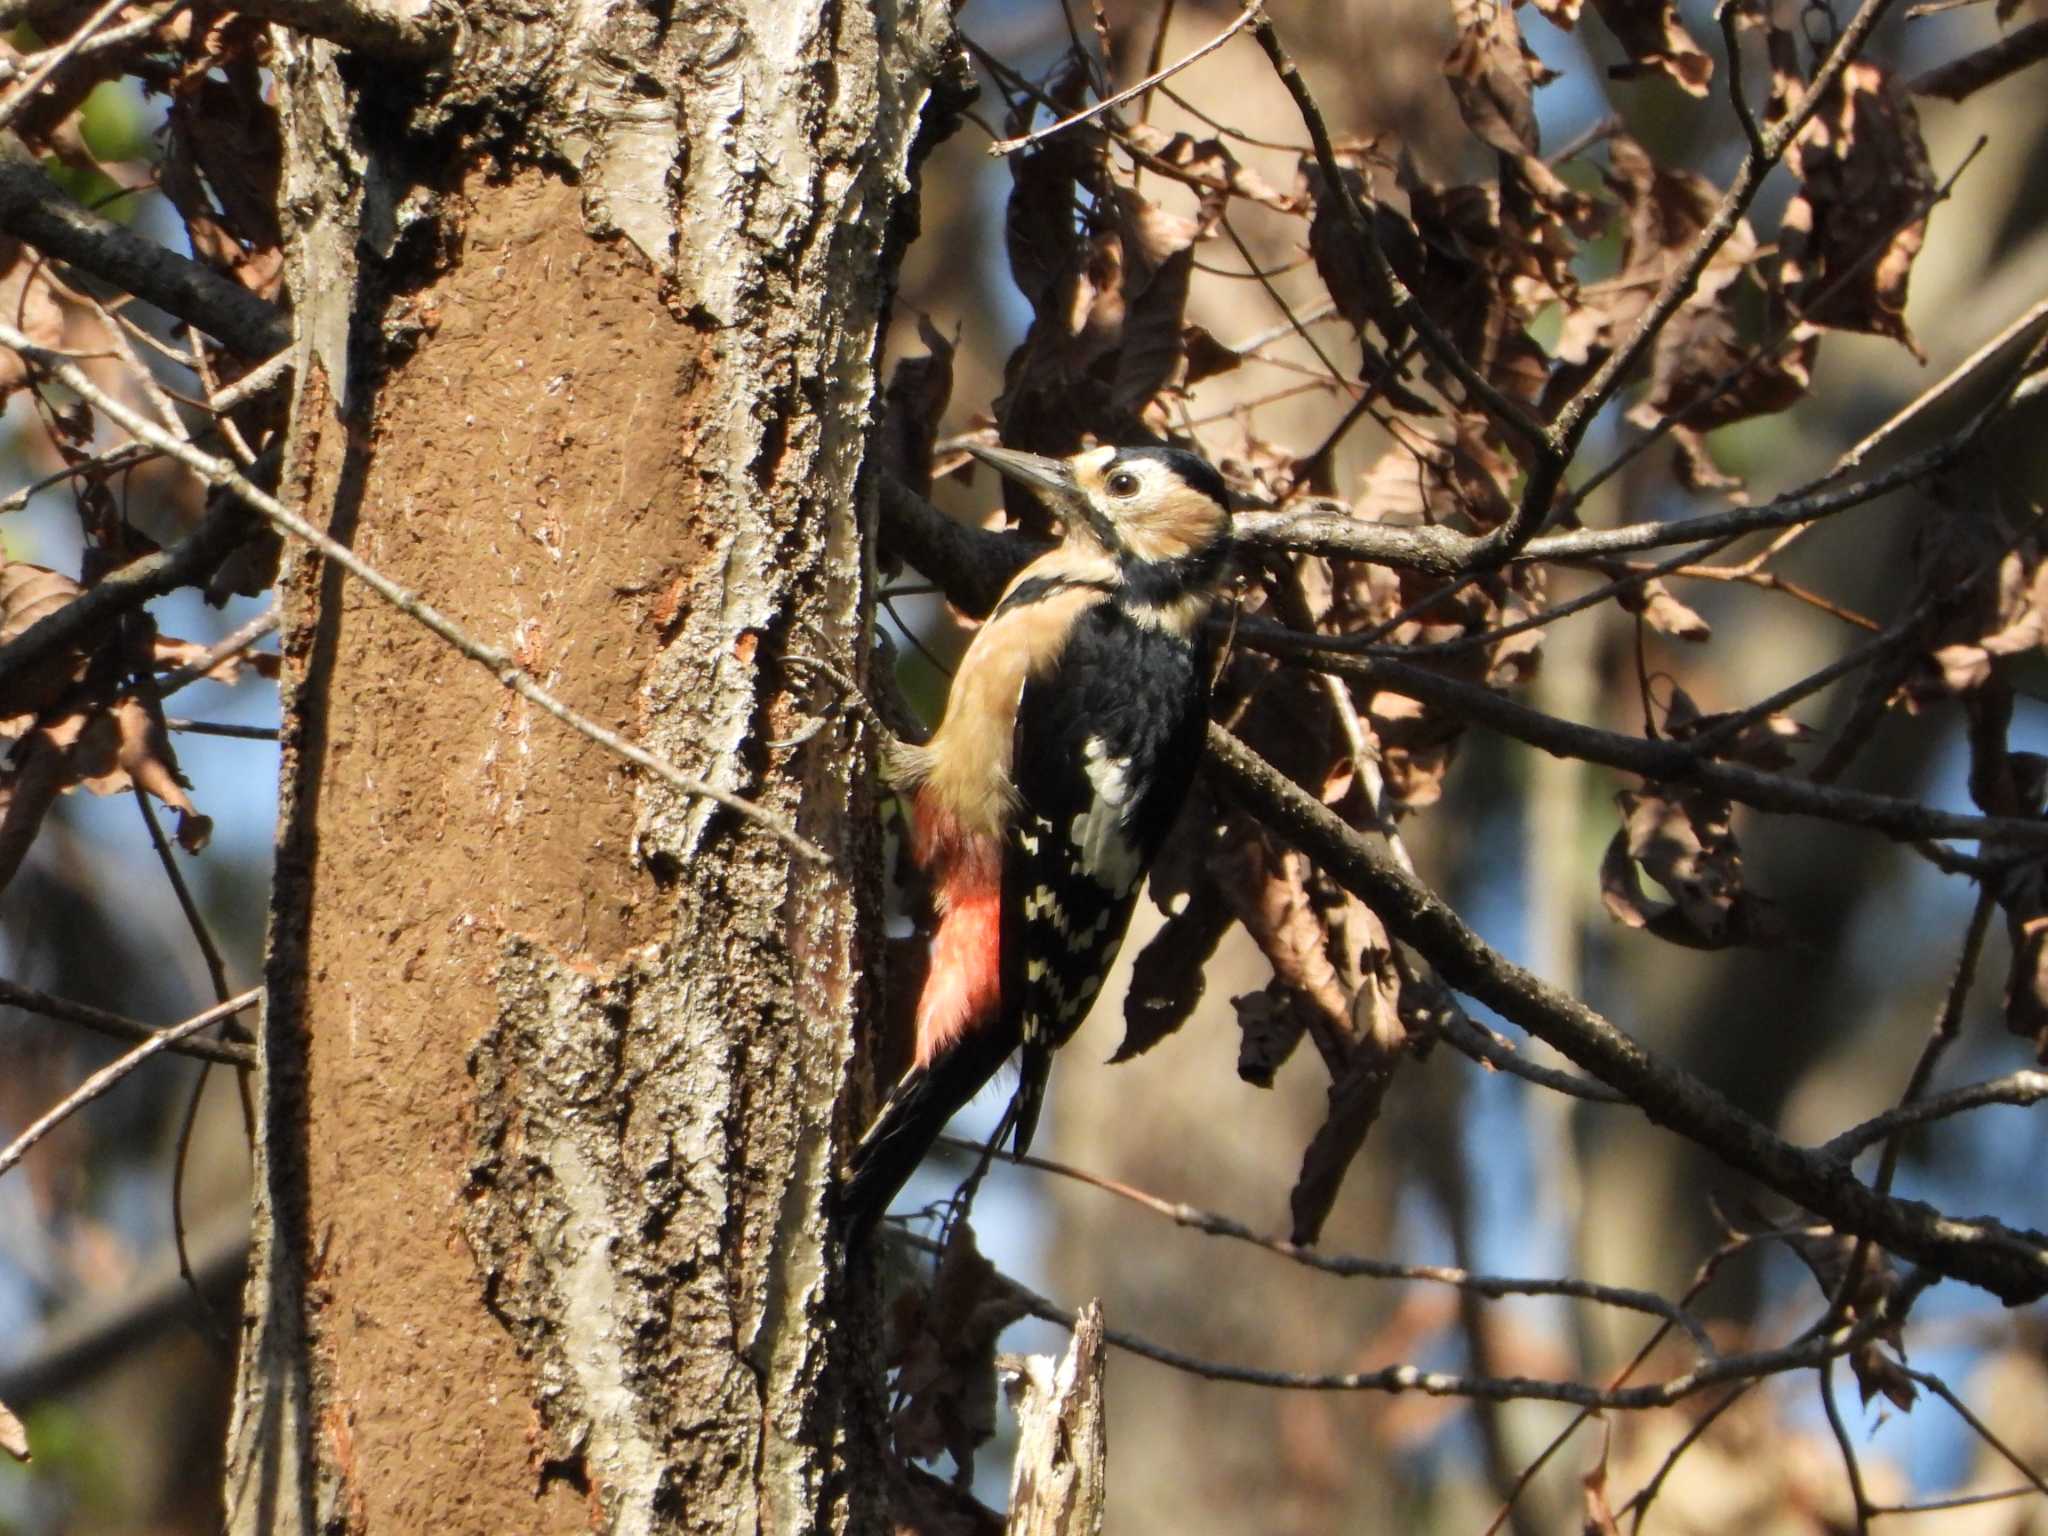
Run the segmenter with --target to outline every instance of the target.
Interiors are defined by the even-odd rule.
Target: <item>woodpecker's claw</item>
[[[805,653],[787,653],[783,658],[785,667],[801,667],[831,686],[837,695],[820,710],[818,718],[789,740],[769,744],[775,747],[793,747],[811,739],[834,714],[849,715],[873,735],[879,744],[878,754],[882,778],[893,788],[900,787],[909,777],[907,765],[916,748],[912,740],[897,732],[852,678],[832,664]]]

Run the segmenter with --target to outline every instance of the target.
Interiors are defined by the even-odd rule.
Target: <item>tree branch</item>
[[[1308,854],[1330,876],[1371,906],[1393,936],[1417,949],[1452,986],[1483,1002],[1593,1075],[1628,1094],[1651,1120],[1695,1141],[1725,1162],[1846,1231],[2018,1304],[2048,1295],[2048,1235],[2006,1226],[1992,1218],[1955,1219],[1923,1203],[1878,1196],[1838,1159],[1788,1143],[1695,1077],[1661,1062],[1598,1012],[1492,951],[1447,905],[1324,807],[1221,727],[1210,726],[1210,761],[1216,778],[1265,824]]]
[[[1483,1274],[1452,1266],[1404,1264],[1329,1251],[1262,1234],[1223,1214],[1157,1196],[1130,1184],[1050,1159],[996,1148],[992,1154],[997,1160],[1058,1175],[1101,1190],[1143,1208],[1183,1228],[1253,1246],[1309,1269],[1341,1278],[1436,1283],[1493,1300],[1514,1296],[1555,1296],[1579,1299],[1655,1316],[1685,1331],[1706,1358],[1718,1354],[1702,1325],[1690,1313],[1654,1292],[1570,1278],[1530,1278]],[[939,1143],[978,1156],[983,1144],[942,1135]]]
[[[1642,1386],[1603,1388],[1573,1381],[1517,1377],[1470,1376],[1401,1364],[1365,1372],[1299,1373],[1233,1365],[1199,1358],[1119,1329],[1105,1329],[1104,1338],[1115,1347],[1209,1380],[1295,1391],[1337,1391],[1418,1392],[1432,1396],[1497,1401],[1552,1401],[1593,1409],[1639,1410],[1666,1407],[1711,1387],[1811,1368],[1858,1348],[1882,1327],[1891,1326],[1929,1279],[1923,1270],[1903,1283],[1894,1306],[1881,1306],[1853,1326],[1803,1338],[1787,1346],[1714,1359],[1662,1382]],[[1004,1275],[1000,1282],[1031,1315],[1070,1329],[1077,1327],[1077,1315]]]
[[[0,977],[0,1005],[86,1028],[107,1036],[133,1042],[153,1040],[162,1032],[145,1023],[85,1004],[59,998]],[[200,1039],[186,1039],[166,1047],[178,1054],[242,1068],[254,1067],[256,1059],[250,1046]]]
[[[114,1087],[149,1058],[171,1048],[219,1020],[256,1004],[264,993],[260,986],[223,1002],[165,1030],[151,1031],[148,1039],[92,1075],[62,1101],[23,1130],[10,1144],[0,1151],[0,1176],[11,1170],[29,1150],[66,1119]]]
[[[313,37],[324,39],[352,52],[396,63],[427,64],[446,55],[456,46],[462,31],[457,6],[432,0],[411,14],[401,14],[405,0],[237,0],[235,10]]]
[[[1240,619],[1236,630],[1237,643],[1299,660],[1304,665],[1439,706],[1463,718],[1562,757],[1577,758],[1657,781],[1695,782],[1741,804],[1774,813],[1800,815],[1869,829],[1903,842],[1945,838],[2007,843],[2017,847],[2048,848],[2048,822],[1950,813],[1907,800],[1809,782],[1700,756],[1691,744],[1622,735],[1544,714],[1491,689],[1457,680],[1421,666],[1386,657],[1335,654],[1325,637],[1303,634],[1260,619]]]
[[[116,570],[0,648],[0,695],[25,671],[64,648],[90,649],[91,638],[103,625],[157,597],[204,578],[248,535],[250,518],[239,503],[225,497],[180,544],[136,560]]]
[[[825,852],[761,806],[682,771],[676,765],[563,703],[529,676],[508,653],[474,638],[440,611],[384,575],[242,475],[231,462],[204,454],[107,394],[62,354],[36,345],[14,327],[0,323],[0,346],[8,346],[45,368],[67,386],[142,441],[187,465],[207,484],[225,492],[287,534],[302,541],[467,658],[490,672],[502,685],[581,734],[688,795],[708,799],[762,828],[809,863],[830,863]],[[86,600],[82,597],[43,624],[49,623]],[[26,641],[42,627],[41,623],[21,638]]]
[[[291,341],[290,323],[279,311],[231,279],[198,262],[185,258],[73,201],[32,161],[0,153],[0,233],[11,234],[39,251],[124,290],[209,333],[240,354],[260,360],[284,349]]]

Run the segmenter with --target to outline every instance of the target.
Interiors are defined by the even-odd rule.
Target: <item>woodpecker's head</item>
[[[1130,573],[1153,567],[1176,572],[1187,586],[1210,584],[1219,577],[1229,552],[1231,524],[1225,484],[1215,469],[1196,455],[1172,447],[1098,447],[1061,460],[1006,449],[973,447],[968,450],[1008,477],[1038,492],[1065,524],[1070,540],[1095,545]]]

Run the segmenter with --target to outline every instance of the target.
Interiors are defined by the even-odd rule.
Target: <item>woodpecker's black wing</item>
[[[1083,1022],[1118,949],[1145,873],[1180,809],[1203,750],[1208,670],[1200,646],[1160,622],[1142,622],[1111,597],[1083,613],[1050,673],[1026,682],[1019,702],[1011,775],[1020,803],[1003,861],[1000,915],[1001,990],[1007,1035],[1022,1049],[1013,1145],[1026,1151],[1038,1118],[1052,1054]]]

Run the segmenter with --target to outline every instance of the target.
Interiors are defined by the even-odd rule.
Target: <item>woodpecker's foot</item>
[[[893,789],[903,788],[915,777],[914,764],[922,731],[899,698],[885,697],[885,703],[895,706],[890,712],[906,718],[911,729],[900,733],[853,679],[837,667],[813,655],[791,652],[783,658],[785,668],[799,668],[829,685],[835,695],[820,707],[818,718],[795,737],[772,745],[787,748],[807,740],[833,718],[852,718],[877,740],[881,778]],[[893,679],[892,654],[883,640],[880,674]]]

